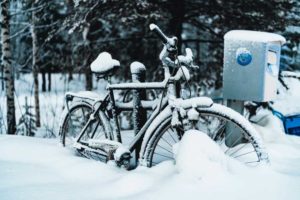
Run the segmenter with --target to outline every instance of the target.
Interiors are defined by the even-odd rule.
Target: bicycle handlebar
[[[177,66],[179,60],[179,63],[191,68],[198,68],[198,66],[194,65],[193,62],[193,54],[191,49],[186,47],[185,52],[186,50],[186,56],[180,55],[177,58],[177,39],[176,37],[172,37],[170,38],[165,35],[158,26],[152,23],[149,27],[150,27],[150,30],[155,32],[160,39],[161,39],[165,46],[161,53],[160,58],[164,64],[168,65],[169,66]]]
[[[151,25],[150,23],[150,27],[149,25],[151,31],[154,31],[162,41],[164,44],[168,43],[168,38],[161,30],[158,26],[152,23]]]

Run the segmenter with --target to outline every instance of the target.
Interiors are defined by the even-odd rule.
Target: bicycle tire
[[[61,124],[59,129],[60,141],[64,147],[71,147],[75,141],[75,140],[84,126],[88,120],[89,116],[93,109],[91,104],[87,102],[83,101],[78,101],[80,102],[74,102],[68,109],[66,108],[62,116]],[[99,123],[98,128],[97,126],[94,132],[94,128],[96,127],[90,127],[90,130],[93,130],[93,133],[89,133],[85,134],[83,138],[80,140],[87,140],[91,138],[97,138],[97,139],[101,138],[105,139],[107,138],[106,134],[100,134],[99,135],[100,131],[98,131],[99,127],[104,129],[102,125],[99,117],[98,116],[96,122],[92,124],[92,126],[96,125],[95,124],[95,123]],[[79,117],[78,118],[77,120],[82,119],[84,120],[80,122],[79,126],[75,127],[73,123],[75,117]],[[79,115],[75,116],[75,115],[77,111],[78,111],[82,109],[82,113],[77,113]],[[72,124],[73,128],[74,129],[70,129],[70,124]]]
[[[225,133],[226,128],[231,124],[238,128],[239,132],[238,133],[248,140],[246,144],[244,140],[241,144],[248,148],[250,147],[253,148],[253,153],[257,160],[250,160],[244,163],[251,166],[262,163],[268,162],[268,156],[263,145],[260,137],[252,125],[244,118],[238,113],[231,109],[222,105],[218,104],[214,104],[208,108],[204,108],[198,107],[195,109],[199,114],[199,120],[205,116],[212,116],[216,118],[226,122],[223,125],[224,127],[221,133],[218,127],[219,133],[217,134],[211,134],[207,133],[213,140],[217,142],[224,151],[225,154],[229,155],[234,158],[232,150],[235,150],[240,147],[236,146],[232,146],[230,151],[228,151],[229,147],[222,141],[226,141],[228,138]],[[142,147],[144,147],[142,154],[141,164],[146,166],[151,167],[165,160],[174,160],[174,157],[172,149],[173,144],[179,142],[181,137],[178,136],[178,132],[173,131],[174,134],[164,138],[166,136],[170,134],[169,130],[172,129],[171,122],[172,117],[170,112],[164,115],[163,119],[160,119],[160,123],[156,127],[152,128],[153,132],[152,133],[148,133],[143,142]],[[169,155],[163,155],[161,151],[169,153]],[[240,157],[236,157],[236,159],[241,160],[241,155]],[[166,146],[172,147],[166,150]],[[202,132],[207,132],[207,130],[202,130]],[[227,147],[228,149],[223,149]]]

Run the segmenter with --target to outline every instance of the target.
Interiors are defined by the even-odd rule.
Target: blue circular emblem
[[[251,63],[252,59],[252,55],[250,51],[245,48],[239,48],[238,50],[237,48],[236,55],[236,59],[238,64],[244,66],[245,66]]]

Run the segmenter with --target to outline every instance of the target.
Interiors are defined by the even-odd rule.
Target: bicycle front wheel
[[[153,166],[165,160],[174,160],[173,150],[173,145],[179,142],[185,132],[185,131],[193,129],[206,133],[218,144],[225,154],[249,166],[253,166],[268,160],[268,158],[258,134],[251,124],[244,118],[241,115],[229,108],[218,104],[213,104],[212,107],[206,108],[198,108],[194,109],[198,112],[198,116],[197,120],[189,120],[188,123],[184,123],[183,127],[177,128],[172,127],[171,122],[171,115],[164,119],[151,135],[146,144],[145,143],[144,159],[149,167]]]

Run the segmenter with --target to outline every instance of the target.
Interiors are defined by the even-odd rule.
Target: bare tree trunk
[[[51,71],[49,71],[48,74],[48,90],[50,93],[51,89]]]
[[[9,20],[9,16],[8,12],[9,6],[9,0],[3,0],[1,4],[1,32],[2,54],[2,66],[4,70],[6,85],[6,90],[7,112],[7,134],[15,134],[16,130],[15,108],[14,93],[14,78],[13,71],[11,63],[10,39],[9,31],[10,27]]]
[[[4,65],[1,65],[1,88],[3,92],[5,87],[4,78]]]
[[[67,67],[68,73],[68,82],[72,81],[73,79],[73,69],[74,65],[73,62],[74,64],[72,57],[72,56],[66,60],[68,60],[67,65],[69,66]]]
[[[172,33],[175,33],[175,35],[178,39],[178,52],[180,55],[181,51],[182,43],[182,36],[181,38],[182,31],[182,26],[184,21],[185,9],[185,5],[184,0],[175,0],[170,2],[169,7],[172,17],[169,24],[170,29]]]
[[[86,79],[86,90],[91,91],[93,88],[93,75],[91,69],[88,64],[90,60],[91,55],[89,53],[88,55],[84,54],[85,55],[86,55],[83,65],[84,69],[84,71]]]
[[[86,82],[86,90],[91,91],[93,88],[93,83],[92,79],[92,77],[93,79],[91,70],[88,66],[85,70]]]
[[[40,127],[40,114],[39,95],[39,86],[38,75],[37,56],[37,40],[35,27],[36,19],[37,21],[35,11],[33,11],[32,14],[31,34],[32,38],[32,65],[34,84],[34,98],[35,104],[36,122],[36,126],[39,127]]]
[[[68,74],[68,82],[72,81],[73,79],[73,73],[71,69],[69,67]]]
[[[42,70],[42,92],[46,92],[46,74],[45,70]]]

